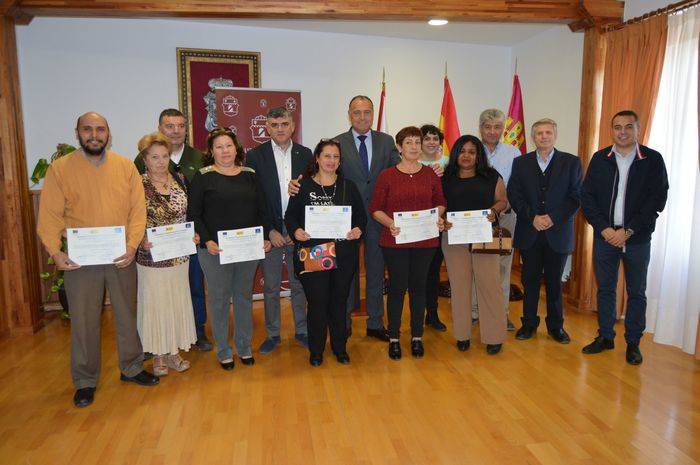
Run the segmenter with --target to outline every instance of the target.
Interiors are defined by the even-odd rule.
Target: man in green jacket
[[[171,144],[172,150],[169,168],[172,174],[182,173],[189,183],[202,166],[203,160],[203,154],[186,143],[187,121],[184,115],[178,109],[166,109],[160,112],[158,130],[167,137]],[[205,333],[206,313],[203,278],[202,271],[196,254],[190,256],[189,265],[189,281],[197,334],[197,340],[195,347],[200,350],[208,351],[213,348]],[[137,156],[135,163],[140,173],[145,173],[145,163]]]

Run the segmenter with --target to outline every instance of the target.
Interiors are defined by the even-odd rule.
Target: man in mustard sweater
[[[74,401],[75,407],[84,407],[92,403],[100,369],[100,323],[105,286],[109,292],[114,319],[121,380],[149,386],[158,384],[158,377],[143,370],[143,352],[136,325],[136,272],[134,261],[136,250],[143,237],[146,223],[146,206],[141,178],[133,163],[128,159],[106,149],[111,137],[106,119],[93,111],[78,117],[76,135],[81,148],[53,162],[47,171],[39,209],[38,230],[39,237],[58,268],[65,271],[64,282],[71,315],[71,373],[76,390]],[[72,261],[61,248],[61,237],[66,235],[66,228],[102,227],[100,226],[124,226],[126,231],[126,253],[114,260],[114,265],[97,265],[81,266]]]

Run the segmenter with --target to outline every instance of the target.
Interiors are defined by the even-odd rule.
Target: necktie
[[[362,164],[366,174],[369,174],[369,163],[367,147],[365,143],[366,135],[359,135],[358,138],[360,140],[359,153]]]

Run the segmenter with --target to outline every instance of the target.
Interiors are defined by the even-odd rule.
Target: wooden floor
[[[150,388],[119,382],[110,312],[105,312],[103,330],[103,367],[94,405],[80,410],[72,406],[73,387],[69,375],[69,325],[56,319],[34,336],[4,340],[0,347],[0,464],[145,464],[298,464],[302,465],[369,464],[386,465],[481,464],[620,464],[700,464],[700,363],[679,350],[655,344],[646,336],[641,346],[646,362],[639,368],[624,362],[624,341],[618,336],[618,349],[595,356],[583,356],[579,351],[595,332],[594,316],[569,313],[565,324],[574,341],[568,346],[557,345],[542,330],[533,341],[516,341],[511,332],[500,356],[487,356],[475,332],[469,352],[457,352],[451,334],[425,330],[426,357],[417,361],[406,355],[400,363],[388,359],[384,343],[364,337],[364,320],[357,317],[349,344],[352,365],[342,367],[329,355],[321,368],[309,367],[307,351],[293,342],[292,315],[284,303],[282,348],[266,356],[256,353],[255,367],[237,366],[231,373],[220,369],[213,352],[185,354],[192,363],[191,371],[162,378],[159,386]],[[264,337],[262,303],[255,303],[255,348]],[[441,313],[449,326],[449,301],[441,299]],[[520,314],[520,303],[513,303],[512,314]],[[408,350],[408,337],[403,337],[404,353]]]

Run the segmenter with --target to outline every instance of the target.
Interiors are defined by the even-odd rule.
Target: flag
[[[386,120],[385,105],[386,96],[385,85],[385,73],[383,68],[382,82],[381,85],[381,93],[380,100],[378,117],[377,126],[377,131],[382,132],[388,132],[388,128]]]
[[[449,156],[452,146],[456,140],[460,137],[460,133],[455,106],[451,89],[447,75],[445,75],[444,82],[444,91],[443,98],[439,120],[438,127],[444,134],[444,139],[442,145],[442,151],[443,155]]]
[[[523,155],[527,153],[525,134],[524,115],[522,97],[519,79],[516,70],[513,81],[512,94],[509,106],[505,127],[503,138],[504,142],[518,148]]]

